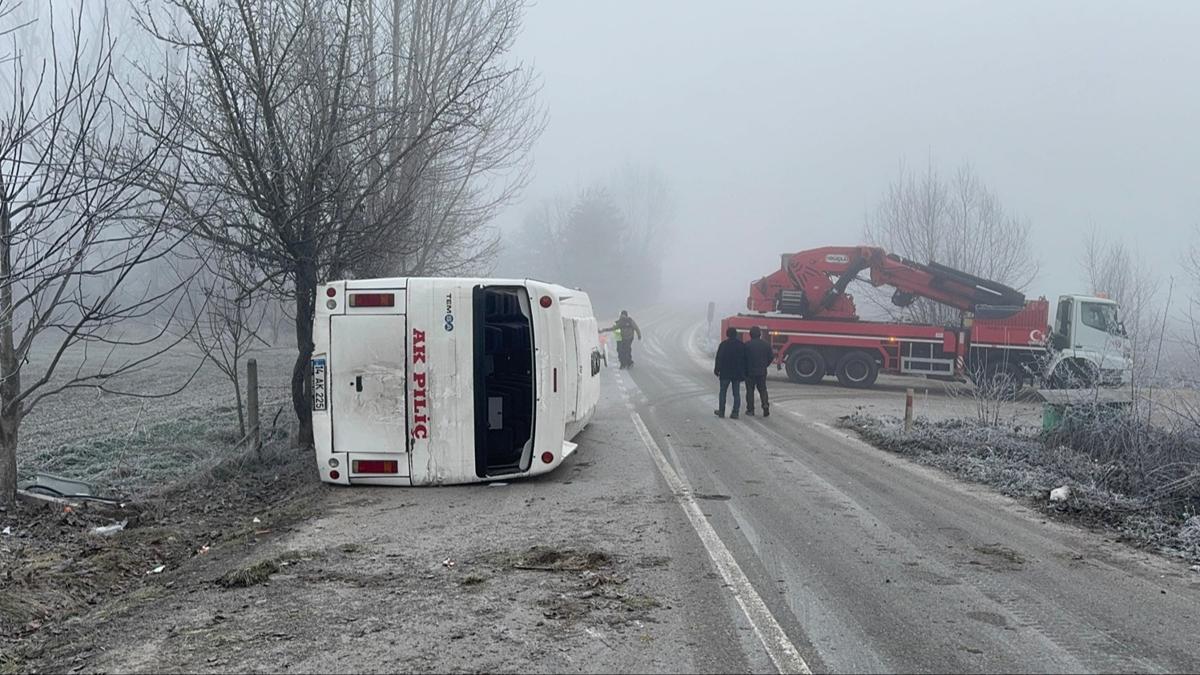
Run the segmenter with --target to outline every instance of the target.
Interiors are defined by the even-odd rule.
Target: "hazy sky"
[[[504,214],[501,225],[512,228],[536,199],[601,177],[626,160],[654,163],[671,179],[679,204],[668,274],[669,286],[713,297],[744,298],[748,281],[778,268],[778,253],[823,245],[860,243],[864,214],[872,209],[902,161],[921,169],[930,157],[948,172],[967,160],[1009,208],[1029,218],[1042,271],[1031,295],[1086,292],[1077,261],[1079,241],[1093,225],[1108,235],[1122,237],[1167,274],[1177,273],[1179,257],[1200,217],[1200,2],[716,2],[648,0],[541,0],[530,8],[515,53],[541,71],[550,123],[535,151],[535,178],[524,200]]]

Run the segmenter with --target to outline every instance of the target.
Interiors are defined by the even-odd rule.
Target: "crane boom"
[[[765,312],[775,311],[807,317],[854,320],[858,318],[853,297],[845,291],[853,280],[863,280],[876,287],[889,286],[895,289],[891,301],[903,308],[921,297],[964,311],[975,312],[983,306],[1011,307],[1014,311],[1024,306],[1025,298],[1021,292],[1008,286],[933,262],[923,264],[891,254],[878,247],[856,246],[851,247],[825,247],[783,255],[780,270],[752,283],[747,305],[752,311]],[[869,270],[869,277],[863,279],[858,275]]]

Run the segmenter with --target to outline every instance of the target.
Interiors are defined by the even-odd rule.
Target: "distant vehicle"
[[[589,423],[598,400],[600,363],[597,326],[587,293],[533,280],[450,278],[389,278],[330,282],[318,288],[312,361],[313,419],[317,462],[322,481],[343,484],[426,485],[481,482],[550,472],[577,448],[571,440]]]
[[[721,329],[759,327],[769,334],[778,364],[795,383],[814,384],[833,374],[844,387],[871,387],[880,372],[972,381],[1011,394],[1026,383],[1057,389],[1127,384],[1131,374],[1130,343],[1113,300],[1081,295],[1061,295],[1052,327],[1047,299],[1027,300],[1019,290],[935,263],[921,264],[869,246],[819,248],[782,256],[781,269],[752,283],[747,305],[752,312],[725,318]],[[955,326],[860,320],[847,286],[855,280],[895,288],[891,301],[902,308],[923,297],[960,310],[964,319]]]

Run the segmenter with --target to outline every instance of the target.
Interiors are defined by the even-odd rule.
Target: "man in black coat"
[[[730,418],[735,419],[739,418],[740,402],[740,393],[741,381],[745,378],[746,357],[744,344],[739,337],[736,328],[730,327],[726,332],[727,337],[719,346],[715,360],[714,374],[718,377],[720,382],[719,397],[719,408],[713,412],[719,417],[724,417],[726,406],[726,392],[732,385],[733,395],[733,406]]]
[[[769,417],[769,402],[766,384],[767,371],[774,359],[772,347],[761,336],[761,331],[757,326],[749,328],[750,340],[745,344],[746,358],[746,414],[754,416],[755,398],[755,389],[760,394],[763,417]]]
[[[612,327],[601,330],[600,332],[617,332],[618,336],[617,345],[618,358],[621,369],[631,368],[633,364],[632,355],[632,346],[634,338],[641,339],[640,328],[626,310],[622,310],[620,316]]]

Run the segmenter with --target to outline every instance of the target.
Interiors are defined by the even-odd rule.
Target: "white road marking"
[[[670,465],[632,404],[626,399],[635,428],[704,546],[710,558],[733,595],[779,673],[812,673],[808,666],[762,599],[732,554],[724,544],[704,515],[694,496],[691,486]]]

